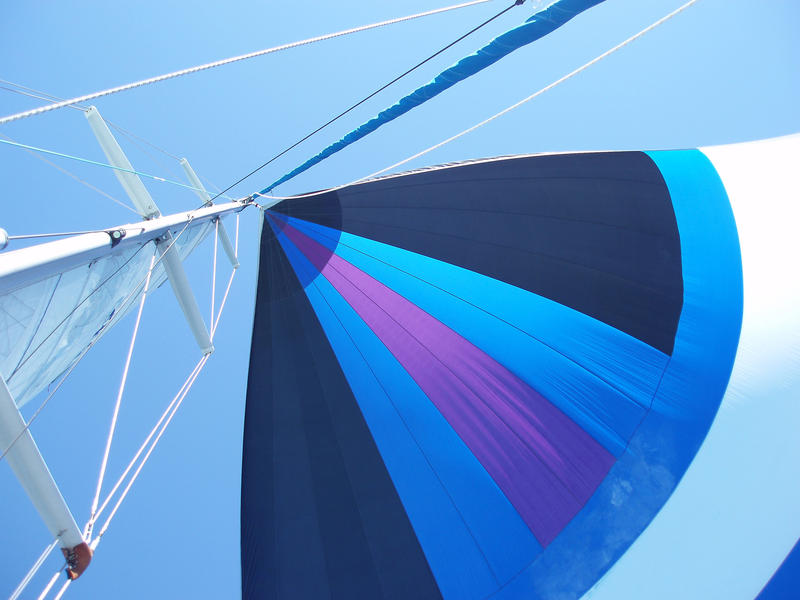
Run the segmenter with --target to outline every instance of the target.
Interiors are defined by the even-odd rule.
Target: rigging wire
[[[63,596],[66,591],[66,589],[72,584],[70,583],[74,580],[68,579],[62,584],[62,586],[54,597],[53,600],[60,600]]]
[[[120,487],[125,481],[129,473],[136,465],[141,455],[147,449],[150,442],[157,433],[162,424],[174,406],[177,396],[175,396],[164,411],[126,467],[93,516],[87,524],[87,528],[92,527],[103,513]],[[179,390],[178,395],[182,393],[187,384],[185,382]],[[196,364],[195,369],[198,369]]]
[[[0,86],[0,90],[1,89],[14,93],[21,95],[51,102],[58,99],[54,97],[48,97],[45,95],[39,93],[27,92],[21,89],[15,89],[10,87],[4,86]],[[76,105],[70,105],[69,108],[86,112],[89,109]],[[9,83],[4,80],[0,79],[0,82]],[[15,83],[10,85],[16,85]]]
[[[299,195],[287,196],[276,196],[256,193],[251,198],[265,198],[277,203],[278,201],[311,197],[329,193],[372,179],[425,155],[454,141],[499,118],[570,79],[668,21],[700,0],[689,0],[689,1],[632,36],[579,67],[523,99],[488,118],[430,147],[389,166],[347,183],[326,189]]]
[[[182,158],[170,152],[140,136],[104,118],[106,124],[128,138],[133,143],[139,147],[144,152],[157,164],[164,166],[167,164],[159,160],[144,148],[141,144],[144,144],[172,159],[180,163]],[[220,190],[220,188],[203,175],[198,174],[199,178],[216,190]],[[169,171],[184,176],[173,166],[166,167]]]
[[[26,352],[27,356],[20,360],[20,361],[14,369],[11,375],[12,376],[27,363],[27,362],[48,340],[59,328],[67,322],[77,310],[106,284],[118,274],[134,258],[148,245],[145,243],[140,246],[125,262],[116,269],[98,285],[90,293],[74,306],[70,312],[56,325],[32,351]],[[131,297],[130,293],[120,306],[121,311]],[[133,289],[138,290],[140,284]]]
[[[155,252],[151,258],[144,288],[142,292],[137,315],[118,391],[108,435],[102,460],[95,493],[90,510],[90,519],[96,512],[105,475],[109,456],[119,414],[122,398],[126,385],[134,348],[137,338],[146,299],[149,291],[156,256]],[[91,530],[84,531],[84,537],[91,535]]]
[[[59,578],[62,575],[63,567],[57,571],[52,577],[49,582],[45,587],[36,600],[44,600]]]
[[[193,191],[204,191],[191,185],[190,185],[132,169],[128,169],[68,154],[45,149],[4,139],[0,139],[0,143],[29,150],[57,156],[93,165],[107,168],[118,171],[130,173],[143,177],[189,189]],[[227,196],[222,196],[229,200],[235,200],[237,199]]]
[[[209,328],[213,327],[213,323],[215,307],[217,264],[218,247],[219,237],[219,228],[220,222],[218,218],[214,222],[215,227],[214,236],[213,261],[212,268],[211,305]]]
[[[182,176],[173,162],[167,162],[159,158],[149,150],[144,144],[156,147],[138,136],[131,134],[115,125],[103,119],[109,127],[113,128],[128,139],[133,144],[139,148],[152,162],[160,167],[164,168],[173,175]],[[180,159],[171,154],[166,151],[162,150],[168,156],[173,159],[179,161]],[[145,143],[140,143],[140,140]]]
[[[26,575],[12,593],[8,600],[17,600],[22,593],[41,567],[44,562],[49,556],[58,544],[59,542],[58,538],[56,538],[48,545],[42,553]]]
[[[164,433],[197,379],[200,373],[210,358],[211,354],[206,354],[199,361],[177,395],[174,398],[162,416],[163,423],[142,459],[102,526],[97,536],[92,541],[90,546],[94,552],[102,538],[107,531],[110,524],[132,487]],[[107,501],[102,505],[107,507]],[[107,500],[111,499],[110,495]]]
[[[105,118],[101,117],[106,124],[128,138],[152,159],[154,163],[166,168],[173,173],[179,172],[173,166],[169,166],[156,158],[138,142],[140,142],[160,152],[174,160],[180,162],[181,158],[171,153],[165,149]],[[43,91],[6,80],[0,78],[0,82],[20,89],[11,88],[4,86],[0,86],[0,88],[14,93],[49,101],[64,101],[65,99]],[[74,104],[68,106],[84,112],[87,112],[90,108]],[[208,184],[217,190],[221,189],[204,176],[199,176]],[[49,161],[44,161],[63,171],[60,167],[58,167]],[[68,170],[63,172],[69,174]]]
[[[36,234],[12,235],[7,236],[9,241],[15,240],[44,238],[55,237],[62,237],[76,235],[81,235],[95,233],[105,233],[107,230],[101,229],[99,230],[89,230],[65,232],[46,233]]]
[[[99,534],[91,541],[93,551],[99,543],[100,539],[107,529],[110,522],[151,453],[163,433],[207,361],[211,355],[204,355],[173,399],[164,411],[119,478],[98,509],[94,511],[86,526],[86,530],[90,531],[108,506],[116,493],[136,464],[142,454],[147,449],[154,435],[156,437],[133,476],[102,527]],[[231,286],[237,270],[233,268],[225,292],[216,315],[212,314],[210,326],[210,336],[212,340],[226,303]],[[238,251],[239,227],[239,216],[237,213],[236,242]]]
[[[105,510],[121,485],[125,482],[127,476],[158,430],[173,408],[176,402],[183,402],[177,398],[183,393],[186,386],[191,384],[196,376],[194,371],[185,382],[178,393],[162,414],[161,418],[157,421],[153,428],[133,457],[103,502],[87,523],[87,528],[93,527],[93,525]],[[220,320],[236,271],[234,268],[229,279],[226,290],[215,318],[212,314],[210,328],[210,335],[212,339]],[[239,220],[237,215],[236,241],[238,246]],[[99,538],[107,527],[110,516],[98,537]],[[199,362],[195,369],[203,369]]]
[[[220,192],[215,196],[211,198],[212,201],[221,194],[226,192],[247,179],[285,154],[327,127],[336,121],[414,71],[477,31],[498,18],[516,6],[523,4],[525,0],[515,0],[513,4],[473,28],[431,55],[419,62],[373,92],[366,96],[289,146]]]
[[[22,148],[25,152],[53,167],[92,190],[111,200],[130,211],[139,214],[134,208],[104,191],[84,180],[68,170],[56,164],[42,156],[28,149]],[[13,142],[15,141],[3,134],[0,134],[0,138]]]
[[[67,378],[90,349],[96,344],[113,321],[113,319],[108,319],[83,350],[55,387],[44,400],[11,443],[0,455],[0,460],[3,459],[24,433],[28,431],[31,426]],[[96,293],[136,256],[136,255],[149,244],[145,243],[126,261],[96,287],[72,309],[69,313],[16,368],[15,373],[34,354],[59,327],[69,319],[80,306]],[[131,292],[126,296],[120,304],[120,311],[124,310],[128,303],[139,293],[139,289],[149,277],[149,273],[133,287]],[[164,251],[152,265],[153,269],[162,260],[165,253],[172,247],[188,228],[192,222],[190,218],[179,233],[173,237],[171,242]]]
[[[61,97],[33,88],[17,83],[2,79],[0,79],[0,83],[4,83],[19,89],[15,89],[0,85],[0,89],[4,89],[8,91],[44,100],[62,102],[66,100]],[[160,147],[108,120],[103,118],[107,125],[118,130],[119,132],[137,139],[172,158],[179,161],[180,158]],[[81,106],[77,104],[72,104],[68,107],[86,112],[90,109],[85,106]],[[25,90],[31,93],[26,93],[21,90]]]
[[[14,88],[2,87],[8,91],[51,102],[56,101],[63,101],[64,99],[46,92],[17,83],[9,81],[4,79],[0,79],[0,82],[13,87]],[[70,107],[86,112],[89,108],[76,105],[70,105]],[[25,94],[24,91],[30,92]]]
[[[92,540],[92,550],[96,549],[101,537],[105,534],[112,519],[116,513],[164,432],[210,357],[210,355],[203,356],[167,407],[100,507],[97,507],[111,442],[117,419],[121,397],[125,384],[132,354],[152,273],[156,264],[155,253],[146,277],[145,284],[120,386],[102,464],[95,497],[92,503],[91,515],[85,527],[84,537],[90,538],[93,525],[104,511],[146,448],[146,453],[102,527],[99,534]],[[41,567],[46,559],[58,543],[57,538],[48,546],[16,589],[10,600],[16,600],[24,590]],[[210,329],[212,339],[221,318],[236,271],[233,269],[216,315],[212,311]],[[42,599],[47,596],[63,570],[63,566],[52,578],[38,598]],[[93,343],[86,348],[81,356],[65,375],[51,395],[51,397],[91,347]],[[239,228],[240,215],[236,214],[235,248],[238,257]],[[67,580],[57,593],[55,599],[62,597],[72,580]],[[27,429],[44,406],[43,404],[26,427]],[[176,237],[182,235],[182,230]],[[216,278],[216,268],[213,276]],[[9,448],[15,443],[16,438]],[[152,444],[147,448],[152,439]]]
[[[160,82],[166,80],[256,57],[356,33],[462,8],[487,2],[492,0],[473,0],[468,2],[366,25],[306,39],[216,61],[126,84],[10,115],[0,118],[0,125],[60,108],[88,101],[97,98]]]
[[[232,284],[237,269],[235,267],[232,271],[227,284],[226,290],[221,301],[219,311],[218,309],[216,320],[212,319],[209,335],[212,342],[222,314],[223,309],[226,303]],[[234,254],[238,259],[239,224],[239,215],[237,212],[236,219],[235,246]]]

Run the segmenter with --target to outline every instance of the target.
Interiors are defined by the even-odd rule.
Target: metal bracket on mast
[[[70,579],[76,579],[88,567],[92,553],[74,519],[31,435],[2,376],[0,376],[0,449],[7,452],[5,457],[51,534],[58,539],[68,563],[67,574]]]
[[[204,206],[208,206],[212,204],[211,197],[194,171],[186,158],[181,158],[180,163],[191,185],[195,188],[195,192],[204,204]],[[224,250],[233,268],[236,269],[239,267],[239,262],[226,230],[221,219],[217,219],[219,238],[222,244]]]
[[[93,105],[85,114],[94,133],[110,164],[118,168],[114,172],[139,213],[146,220],[159,217],[161,213],[139,177],[135,174],[132,166],[97,109]],[[176,248],[171,234],[167,232],[156,244],[162,256],[162,262],[174,293],[200,349],[205,354],[213,352],[214,348]]]

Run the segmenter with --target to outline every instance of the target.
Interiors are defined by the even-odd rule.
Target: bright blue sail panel
[[[583,314],[521,289],[465,269],[345,232],[337,234],[329,228],[290,217],[289,222],[327,245],[337,239],[336,253],[401,294],[499,360],[563,410],[614,454],[619,456],[649,407],[668,360],[667,356],[649,346]]]
[[[380,112],[377,116],[356,128],[342,138],[259,192],[259,194],[267,194],[274,188],[294,177],[402,115],[436,96],[456,84],[488,67],[512,52],[541,38],[558,28],[582,12],[605,0],[556,0],[551,5],[535,14],[517,27],[499,36],[473,54],[461,60],[435,77],[432,81],[404,97],[390,107]]]
[[[395,485],[401,493],[407,512],[440,587],[461,598],[482,598],[500,583],[508,581],[534,558],[542,549],[497,486],[409,375],[353,309],[295,246],[275,227],[280,244],[301,280],[308,281],[305,290],[356,398]],[[444,523],[450,534],[445,541],[438,534]]]
[[[742,320],[742,275],[737,230],[726,191],[712,165],[697,151],[668,153],[627,152],[521,157],[476,162],[399,175],[279,203],[266,213],[248,389],[242,499],[242,579],[245,598],[406,598],[579,599],[630,548],[671,496],[704,439],[728,384]]]

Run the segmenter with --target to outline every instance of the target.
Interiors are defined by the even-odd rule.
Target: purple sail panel
[[[467,445],[518,511],[543,546],[550,543],[590,497],[614,462],[614,458],[588,434],[537,392],[492,358],[423,310],[285,222],[283,232],[311,261],[371,328],[414,379]]]

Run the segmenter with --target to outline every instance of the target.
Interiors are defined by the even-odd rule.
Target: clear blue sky
[[[406,167],[505,154],[576,150],[683,148],[748,140],[800,132],[800,5],[794,0],[703,0],[669,23],[558,88],[488,126]],[[257,211],[241,214],[241,266],[215,343],[217,351],[119,513],[86,576],[69,591],[72,598],[229,598],[239,594],[239,495],[242,423],[257,260]],[[102,116],[176,155],[187,157],[199,174],[223,188],[335,114],[512,2],[499,0],[484,5],[280,53],[97,100]],[[391,2],[212,2],[64,3],[36,1],[6,5],[0,28],[0,77],[66,98],[205,62],[448,4],[431,0]],[[544,40],[522,50],[278,189],[283,195],[343,184],[396,162],[466,128],[550,83],[681,5],[683,0],[607,0]],[[36,423],[34,434],[79,522],[87,518],[104,439],[132,325],[129,316],[89,355]],[[166,286],[148,302],[108,475],[114,479],[196,361],[199,353]],[[135,215],[18,149],[0,147],[0,178],[3,183],[2,226],[14,234],[106,227],[135,220]],[[532,11],[528,2],[460,44],[238,187],[238,196],[258,190],[490,38],[523,21]],[[9,594],[50,538],[6,466],[0,464],[0,594]],[[1,132],[17,141],[105,161],[81,112],[65,109],[2,127]],[[180,179],[178,163],[151,149],[152,157],[123,137],[119,140],[139,170]],[[193,193],[158,182],[145,182],[163,212],[192,208],[197,202]],[[202,308],[209,305],[211,244],[205,244],[190,261],[190,274]],[[107,170],[50,158],[113,196],[126,199],[113,174]],[[0,115],[36,106],[37,101],[0,90]],[[224,261],[220,262],[221,282],[228,276]]]

